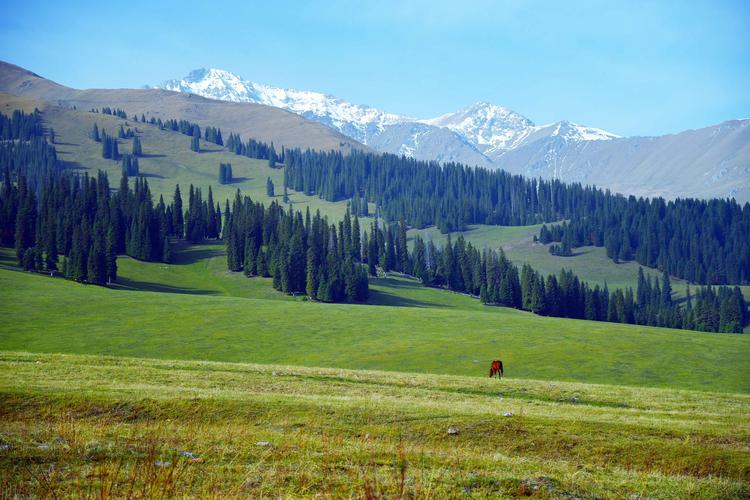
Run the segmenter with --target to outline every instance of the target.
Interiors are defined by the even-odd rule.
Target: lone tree
[[[267,196],[272,197],[276,196],[275,195],[274,190],[274,185],[269,176],[267,179],[266,188]]]
[[[219,171],[218,180],[220,184],[229,184],[233,182],[232,168],[231,164],[227,163],[221,163],[219,167]]]

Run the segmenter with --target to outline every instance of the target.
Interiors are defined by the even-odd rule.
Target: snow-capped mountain
[[[564,121],[547,125],[536,126],[531,120],[509,109],[486,102],[479,102],[458,111],[429,119],[417,119],[391,113],[364,105],[357,105],[324,93],[281,88],[246,80],[228,71],[217,69],[200,69],[190,72],[185,78],[166,81],[156,87],[221,100],[262,104],[281,108],[326,125],[358,141],[381,151],[404,155],[420,159],[442,161],[458,161],[472,165],[493,166],[494,159],[509,151],[546,137],[560,137],[566,142],[599,141],[618,137],[603,130],[583,126]]]
[[[575,142],[609,140],[619,136],[600,129],[580,125],[565,121],[545,125],[537,126],[525,117],[509,109],[486,102],[480,101],[464,109],[421,122],[447,128],[457,133],[476,146],[486,155],[492,158],[542,137],[560,137],[567,141]]]
[[[486,102],[480,101],[459,111],[442,115],[436,118],[423,120],[424,123],[446,128],[457,133],[486,152],[512,149],[516,143],[524,137],[533,129],[534,125],[529,119],[509,109]]]
[[[186,77],[167,81],[156,87],[160,88],[194,94],[214,99],[237,102],[249,102],[277,107],[291,111],[302,116],[325,124],[365,144],[371,136],[381,131],[388,125],[405,121],[402,117],[363,105],[356,105],[330,95],[317,92],[281,88],[245,80],[230,72],[219,69],[202,69],[191,71]]]

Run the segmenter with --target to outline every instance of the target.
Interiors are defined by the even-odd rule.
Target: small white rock
[[[267,447],[271,446],[271,443],[267,441],[260,441],[256,443],[256,446]]]
[[[460,432],[458,428],[454,427],[449,427],[447,432],[448,432],[449,435],[456,435]]]
[[[505,412],[503,415],[503,416],[508,417],[512,417],[513,415],[513,413],[511,412]]]

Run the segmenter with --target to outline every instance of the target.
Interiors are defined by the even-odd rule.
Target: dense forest
[[[325,302],[364,302],[368,296],[368,280],[367,271],[361,264],[361,246],[359,220],[355,215],[353,222],[349,212],[337,226],[317,213],[311,218],[309,209],[303,219],[302,212],[282,209],[275,201],[267,208],[247,197],[242,198],[238,190],[230,212],[226,209],[227,217],[224,236],[227,249],[227,263],[229,271],[242,271],[248,276],[260,276],[273,277],[273,286],[280,291],[291,294],[305,294],[310,298]]]
[[[689,293],[685,306],[681,306],[673,301],[669,276],[664,272],[660,283],[653,281],[640,270],[637,291],[630,289],[609,291],[607,287],[592,286],[582,281],[573,272],[562,269],[558,275],[543,276],[527,264],[520,270],[508,260],[502,251],[486,250],[480,252],[460,236],[453,244],[450,237],[443,248],[438,249],[430,242],[426,243],[420,238],[416,238],[412,253],[400,265],[398,238],[378,236],[378,240],[395,241],[395,251],[381,250],[375,255],[387,255],[381,262],[388,263],[387,254],[394,253],[397,257],[395,262],[408,272],[418,277],[427,285],[438,286],[478,296],[483,303],[501,305],[530,311],[540,315],[677,328],[740,333],[750,319],[744,298],[739,287],[701,287],[694,299]],[[398,235],[405,231],[399,228]]]
[[[571,218],[570,222],[541,228],[539,239],[542,243],[559,242],[564,250],[589,245],[606,247],[607,255],[615,261],[634,260],[643,265],[654,267],[692,282],[705,284],[750,283],[750,205],[741,206],[733,201],[681,199],[667,202],[660,198],[649,200],[613,196],[601,209],[585,218]]]
[[[352,199],[358,207],[367,207],[360,200],[376,203],[380,215],[391,222],[405,218],[411,227],[422,228],[434,224],[444,233],[464,230],[468,224],[523,225],[571,220],[570,224],[558,226],[554,233],[540,234],[542,242],[558,241],[563,244],[552,247],[552,251],[561,255],[570,255],[572,247],[586,245],[606,246],[610,257],[622,260],[633,260],[699,284],[750,284],[750,204],[740,205],[733,200],[709,200],[680,199],[668,202],[661,198],[648,199],[627,197],[576,183],[568,184],[555,180],[529,179],[502,171],[492,171],[451,163],[442,165],[389,154],[378,154],[356,151],[349,153],[284,150],[285,186],[309,195],[315,194],[328,201]],[[230,136],[230,149],[239,154],[266,159],[270,157],[273,148],[253,140],[243,143],[235,136]]]

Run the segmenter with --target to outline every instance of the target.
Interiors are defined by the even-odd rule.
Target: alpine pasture
[[[424,286],[414,279],[393,275],[371,278],[369,300],[363,304],[324,304],[276,292],[270,278],[251,278],[227,271],[225,247],[220,241],[194,245],[174,240],[170,263],[144,262],[125,256],[117,257],[118,282],[103,288],[18,269],[13,248],[0,248],[0,496],[194,496],[423,498],[536,496],[572,498],[741,498],[750,496],[750,339],[745,335],[720,334],[538,316],[518,310],[483,305],[474,297]],[[284,171],[204,142],[200,153],[189,151],[190,137],[109,116],[5,96],[0,103],[7,109],[41,107],[47,126],[54,126],[59,157],[67,168],[94,174],[99,168],[119,179],[120,163],[101,159],[99,145],[87,136],[94,123],[114,133],[121,124],[137,129],[145,150],[140,166],[156,197],[170,197],[176,183],[209,189],[222,206],[237,190],[267,204],[266,179],[271,177],[279,200]],[[570,267],[584,280],[614,288],[635,287],[638,265],[610,261],[602,248],[581,247],[570,257],[553,256],[533,239],[540,226],[509,227],[471,226],[463,235],[477,247],[502,248],[516,264],[529,263],[546,274]],[[342,218],[347,206],[290,191],[289,198],[295,209],[319,210],[333,221]],[[219,163],[232,163],[236,182],[219,187],[216,182]],[[486,378],[491,359],[503,359],[506,377],[499,381]],[[445,236],[430,228],[409,232],[442,241]],[[675,299],[684,297],[686,283],[674,280]]]

